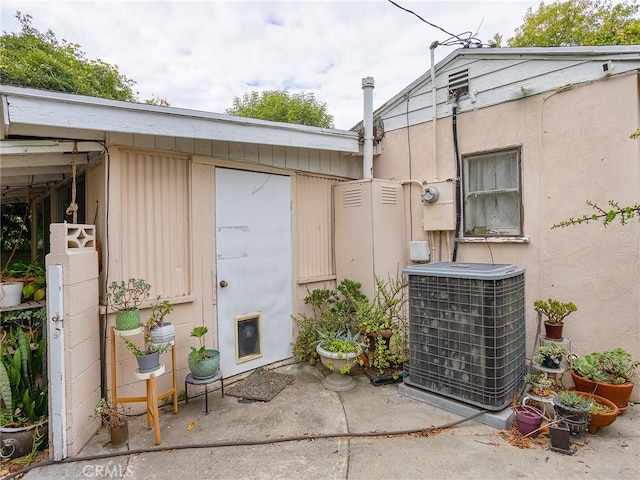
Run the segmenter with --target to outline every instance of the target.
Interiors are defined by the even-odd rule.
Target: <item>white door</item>
[[[291,357],[292,353],[292,273],[291,220],[291,188],[289,176],[216,168],[215,179],[217,268],[217,303],[218,345],[221,356],[221,370],[226,377]]]

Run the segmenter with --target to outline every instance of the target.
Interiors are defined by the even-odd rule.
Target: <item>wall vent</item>
[[[383,204],[394,205],[398,204],[398,188],[394,185],[381,185],[381,200]]]
[[[404,381],[412,386],[490,410],[501,410],[510,404],[512,395],[520,393],[526,366],[524,268],[506,264],[437,263],[409,267],[403,271],[409,277],[409,377]]]
[[[346,189],[342,191],[342,207],[358,207],[362,205],[362,198],[363,192],[361,187],[357,186],[356,188],[352,188]]]
[[[448,96],[447,103],[452,102],[456,99],[456,94],[459,93],[459,98],[463,98],[468,97],[469,93],[469,83],[468,68],[463,70],[449,75]]]

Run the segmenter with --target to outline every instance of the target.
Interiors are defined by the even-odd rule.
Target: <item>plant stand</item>
[[[186,376],[185,381],[185,403],[188,403],[189,398],[187,385],[190,384],[198,386],[205,385],[205,414],[208,414],[208,385],[213,382],[220,381],[221,385],[222,398],[224,398],[224,382],[222,370],[218,370],[214,376],[204,379],[197,379],[190,373]]]
[[[137,334],[141,332],[142,328],[124,331],[117,331],[113,325],[111,328],[111,368],[112,400],[116,403],[125,403],[146,402],[147,406],[147,425],[150,430],[152,427],[152,422],[155,430],[155,441],[156,445],[161,445],[161,439],[158,406],[158,401],[167,397],[173,394],[173,412],[178,414],[178,401],[176,383],[176,366],[175,343],[171,347],[172,372],[172,388],[163,393],[159,394],[157,392],[156,378],[165,372],[165,365],[161,364],[159,368],[153,372],[141,373],[136,369],[135,375],[137,380],[145,380],[146,388],[146,397],[118,397],[117,390],[116,345],[116,335],[129,336]]]

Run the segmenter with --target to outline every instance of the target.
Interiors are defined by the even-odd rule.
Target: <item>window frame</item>
[[[516,145],[502,148],[465,154],[461,156],[462,170],[461,174],[462,194],[462,237],[470,239],[487,239],[494,238],[498,239],[519,238],[524,237],[524,219],[523,196],[522,169],[522,145]],[[469,194],[467,173],[468,167],[468,161],[480,157],[498,154],[506,154],[510,153],[515,153],[515,159],[517,171],[516,177],[517,183],[516,189],[518,206],[519,224],[514,226],[518,232],[506,232],[502,233],[474,231],[467,231],[466,221],[469,214],[470,205],[468,205],[467,198]],[[481,190],[488,195],[495,196],[510,189],[504,189],[498,190],[494,193],[490,190]]]

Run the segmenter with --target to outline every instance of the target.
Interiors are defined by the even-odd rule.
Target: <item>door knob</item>
[[[224,288],[228,286],[228,282],[224,280],[221,280],[219,284],[221,288]]]

